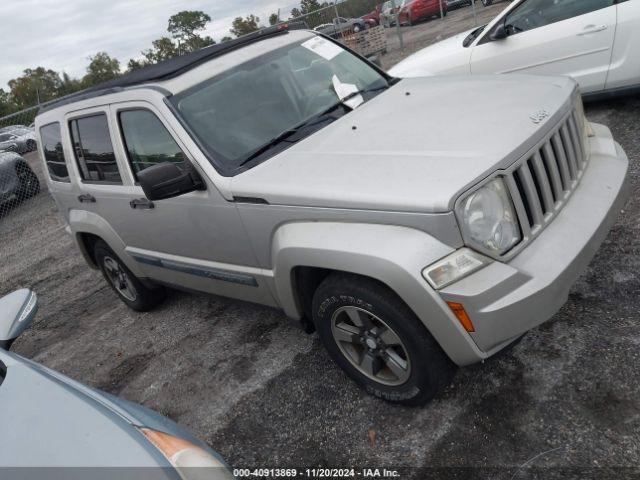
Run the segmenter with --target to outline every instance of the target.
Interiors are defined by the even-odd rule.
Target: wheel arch
[[[452,248],[422,231],[399,226],[324,222],[301,222],[287,224],[279,228],[274,237],[272,251],[275,289],[282,308],[289,317],[302,320],[310,312],[308,303],[320,282],[331,272],[343,272],[370,278],[385,285],[410,307],[453,361],[460,365],[474,363],[484,357],[471,338],[455,318],[444,302],[422,277],[421,272],[423,268],[452,252]]]
[[[71,210],[69,213],[69,224],[75,242],[89,266],[94,269],[99,269],[94,258],[94,251],[95,243],[99,240],[104,241],[125,264],[133,274],[140,278],[145,276],[144,275],[137,263],[125,252],[126,244],[105,219],[95,213],[83,210]]]

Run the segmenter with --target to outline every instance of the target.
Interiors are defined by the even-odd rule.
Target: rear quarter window
[[[53,181],[69,183],[70,182],[68,170],[62,144],[61,131],[59,123],[51,123],[40,128],[40,133],[43,157],[46,164],[49,176]]]

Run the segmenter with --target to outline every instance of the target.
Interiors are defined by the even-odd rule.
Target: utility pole
[[[440,14],[440,18],[443,19],[444,17],[443,7],[442,2],[444,0],[439,0]]]
[[[477,15],[476,11],[475,0],[472,0],[472,7],[474,19],[474,23],[476,27],[478,26]]]

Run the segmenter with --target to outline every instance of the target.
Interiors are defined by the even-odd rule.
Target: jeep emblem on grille
[[[530,114],[530,118],[534,124],[539,124],[551,115],[545,110],[541,110],[537,112],[531,115]]]

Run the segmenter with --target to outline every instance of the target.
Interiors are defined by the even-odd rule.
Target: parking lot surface
[[[14,344],[14,351],[89,385],[145,405],[190,428],[236,467],[407,467],[402,478],[636,478],[640,473],[640,310],[638,306],[640,256],[640,96],[588,105],[589,120],[609,125],[630,158],[632,197],[593,262],[573,289],[568,302],[552,320],[525,335],[521,341],[487,362],[459,370],[443,395],[424,408],[396,407],[373,398],[358,389],[332,362],[314,335],[308,336],[276,310],[217,297],[176,292],[155,312],[139,314],[126,309],[97,273],[84,263],[46,191],[0,218],[0,295],[25,286],[38,292],[42,305],[34,326]],[[34,154],[28,160],[41,172]]]

